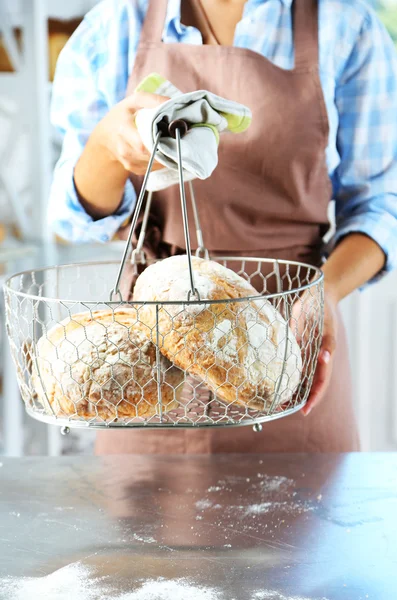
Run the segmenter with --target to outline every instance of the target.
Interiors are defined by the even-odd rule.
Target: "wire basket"
[[[241,425],[258,423],[280,417],[299,410],[306,401],[314,373],[321,340],[322,320],[322,274],[316,268],[298,263],[250,258],[218,257],[217,261],[226,266],[232,266],[247,282],[263,282],[261,296],[222,301],[192,300],[181,303],[136,303],[113,301],[104,302],[119,266],[117,262],[66,265],[18,274],[9,279],[5,287],[7,329],[21,393],[29,414],[39,420],[64,425],[102,427]],[[272,390],[264,399],[260,383],[245,406],[239,401],[239,394],[244,382],[237,379],[234,391],[235,398],[225,401],[205,376],[200,378],[178,368],[161,354],[161,341],[157,345],[144,337],[141,344],[129,339],[131,331],[146,326],[147,320],[142,313],[152,306],[158,314],[171,315],[171,319],[180,319],[192,309],[197,313],[216,307],[218,316],[233,306],[236,317],[225,337],[219,318],[206,333],[207,339],[217,338],[219,343],[214,355],[214,364],[222,366],[224,349],[239,326],[239,319],[248,309],[248,302],[269,304],[274,308],[275,321],[269,323],[268,337],[278,326],[280,340],[267,364],[263,364],[263,379]],[[246,353],[257,359],[261,349],[250,347],[248,339]],[[293,356],[294,349],[290,343],[291,333],[297,341],[300,356]],[[273,294],[265,292],[275,284],[283,291]],[[127,323],[118,317],[125,311],[128,315]],[[235,368],[237,359],[232,358],[229,373]],[[223,386],[228,381],[228,374],[225,369]],[[109,341],[107,350],[102,346],[105,338]],[[190,331],[194,332],[196,326],[193,318]],[[150,339],[161,333],[153,330]],[[88,321],[82,322],[82,315],[88,316]],[[189,338],[189,330],[183,334]]]
[[[133,217],[129,236],[121,263],[113,262],[64,265],[21,273],[10,278],[5,285],[7,331],[20,389],[28,413],[38,420],[63,426],[65,433],[69,427],[113,428],[124,427],[192,427],[253,425],[259,431],[263,422],[282,417],[299,410],[306,402],[314,375],[321,342],[323,322],[323,274],[318,268],[298,262],[246,257],[212,257],[213,261],[239,275],[243,291],[235,297],[222,297],[215,300],[201,297],[195,284],[195,260],[191,254],[180,150],[180,131],[174,128],[178,152],[182,211],[184,222],[190,290],[183,301],[155,301],[145,297],[135,301],[124,301],[119,287],[139,213],[143,203],[147,179],[156,150],[155,146]],[[149,193],[137,248],[132,253],[130,261],[149,264],[142,250],[151,198]],[[190,187],[198,244],[197,254],[209,259],[209,254],[204,247],[193,191]]]

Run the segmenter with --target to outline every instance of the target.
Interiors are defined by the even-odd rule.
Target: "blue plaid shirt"
[[[368,4],[360,0],[319,0],[320,73],[330,125],[327,159],[328,172],[332,181],[336,215],[336,240],[351,232],[362,232],[376,241],[386,254],[385,271],[397,267],[397,55],[390,37]],[[63,150],[55,170],[49,205],[49,221],[55,233],[72,242],[109,241],[134,208],[136,197],[132,184],[128,180],[121,205],[115,214],[95,221],[85,212],[78,199],[73,180],[74,167],[91,132],[112,106],[124,98],[129,74],[133,67],[148,0],[105,0],[89,12],[62,52],[58,62],[53,90],[52,121],[63,137]],[[292,69],[294,61],[291,10],[292,0],[247,0],[243,17],[236,29],[234,45],[256,51],[284,69]],[[163,35],[164,43],[202,44],[202,38],[198,29],[183,26],[180,21],[180,0],[169,0]]]

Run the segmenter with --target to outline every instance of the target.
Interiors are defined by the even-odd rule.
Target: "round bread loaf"
[[[274,401],[279,405],[291,399],[300,381],[302,366],[301,350],[289,326],[278,310],[267,300],[259,295],[247,281],[229,269],[213,261],[193,258],[194,283],[202,301],[182,304],[163,304],[157,312],[160,351],[177,366],[202,379],[214,391],[218,398],[262,411],[268,409]],[[134,301],[162,302],[187,301],[190,285],[187,256],[176,256],[155,263],[147,268],[138,278],[134,291]],[[156,334],[156,305],[144,304],[139,309],[139,320],[146,325],[154,342]],[[202,300],[240,299],[246,300],[224,303],[207,303]],[[259,298],[247,300],[251,295]]]
[[[159,413],[158,394],[158,372],[156,364],[156,348],[143,332],[143,326],[137,323],[137,312],[131,309],[113,311],[107,310],[78,313],[58,324],[41,337],[37,345],[37,368],[33,360],[32,380],[39,399],[49,412],[53,411],[58,416],[74,416],[88,419],[98,417],[106,421],[112,421],[118,418],[150,417]],[[176,408],[185,374],[161,356],[161,387],[163,412]]]

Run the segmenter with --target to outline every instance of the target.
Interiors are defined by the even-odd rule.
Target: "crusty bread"
[[[159,413],[156,356],[156,349],[143,332],[143,328],[137,321],[137,313],[133,308],[115,311],[107,310],[79,313],[57,325],[41,337],[37,345],[37,368],[33,360],[32,380],[39,398],[43,405],[58,416],[74,416],[84,418],[100,418],[107,422],[120,418],[150,417]],[[185,374],[161,357],[161,385],[163,410],[167,411],[176,407]]]
[[[268,300],[259,296],[254,288],[240,276],[216,262],[193,257],[194,282],[202,300],[246,299],[229,303],[164,304],[158,312],[159,344],[161,352],[176,365],[203,380],[221,399],[255,409],[266,410],[275,402],[279,405],[291,399],[299,383],[302,369],[302,361],[300,348],[290,328],[280,313]],[[150,265],[138,278],[134,291],[134,301],[153,301],[162,302],[187,300],[190,284],[187,256],[175,256]],[[156,305],[145,304],[139,308],[139,320],[147,326],[153,340],[156,333]],[[259,298],[247,300],[251,295]]]

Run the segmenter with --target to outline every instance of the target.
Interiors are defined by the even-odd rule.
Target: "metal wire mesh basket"
[[[7,331],[20,389],[28,413],[36,419],[63,426],[103,428],[114,427],[191,427],[253,425],[260,430],[260,423],[290,414],[300,409],[306,402],[314,374],[321,341],[323,320],[323,276],[318,268],[297,262],[247,257],[212,257],[213,262],[234,272],[240,294],[215,298],[201,297],[195,283],[197,260],[191,254],[180,152],[180,131],[176,128],[182,208],[186,240],[189,290],[186,299],[161,301],[146,298],[130,301],[123,300],[119,287],[132,236],[143,202],[147,179],[156,149],[153,153],[137,204],[121,265],[115,262],[65,265],[21,273],[10,278],[5,285]],[[191,189],[198,243],[198,254],[210,258],[204,247],[193,193]],[[144,221],[137,247],[132,254],[131,261],[146,262],[142,249],[146,226]],[[149,193],[145,213],[147,217],[151,198]]]

